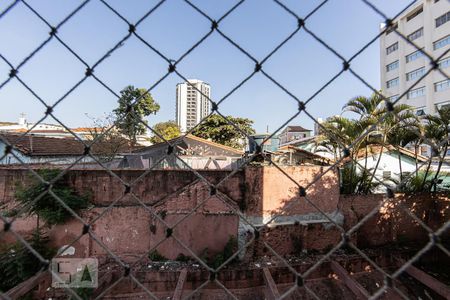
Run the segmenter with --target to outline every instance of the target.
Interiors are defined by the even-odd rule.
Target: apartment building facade
[[[450,45],[450,2],[446,0],[419,0],[397,18],[393,20],[394,27],[408,39],[435,59],[439,57],[449,49]],[[397,99],[431,68],[430,61],[421,51],[417,49],[392,30],[389,30],[381,36],[380,42],[381,86],[383,93],[393,101]],[[437,71],[433,71],[412,88],[405,97],[402,97],[399,103],[404,103],[415,107],[416,115],[433,114],[439,109],[445,106],[450,106],[450,81]],[[440,67],[446,74],[450,74],[450,51],[438,61]]]
[[[210,101],[209,101],[211,93],[210,85],[200,80],[194,79],[190,79],[186,82],[177,84],[176,89],[176,121],[183,133],[188,131],[198,124],[205,117],[210,113]]]

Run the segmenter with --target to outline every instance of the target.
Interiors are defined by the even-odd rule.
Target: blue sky
[[[342,68],[342,62],[305,32],[301,30],[263,65],[263,69],[301,100],[307,99]],[[277,45],[295,30],[298,21],[271,0],[247,0],[218,25],[222,31],[258,60],[262,59]],[[306,22],[307,27],[346,58],[350,57],[376,35],[383,20],[360,0],[330,0]],[[221,36],[215,32],[182,61],[176,69],[185,77],[200,79],[210,83],[214,101],[220,99],[253,71],[254,63]],[[150,44],[171,59],[177,59],[210,30],[210,22],[182,0],[168,0],[138,26],[137,33]],[[72,48],[83,60],[92,65],[129,32],[127,25],[98,0],[92,0],[58,31],[59,38]],[[257,132],[265,132],[267,125],[272,132],[297,112],[297,104],[293,99],[261,74],[257,74],[220,105],[219,109],[223,114],[251,118],[255,123]],[[61,97],[84,76],[85,66],[54,38],[20,70],[18,75],[47,103],[52,104]],[[148,88],[167,72],[167,63],[134,36],[95,69],[95,74],[117,93],[127,85]],[[16,66],[48,36],[49,28],[23,4],[19,3],[0,20],[0,54]],[[70,127],[91,126],[93,121],[87,116],[100,117],[116,108],[117,99],[93,78],[89,78],[55,108],[55,115]],[[347,100],[357,95],[370,95],[371,91],[349,73],[345,73],[307,105],[307,109],[313,116],[322,118],[339,113]],[[29,122],[35,122],[44,115],[45,107],[15,79],[0,89],[0,121],[16,121],[20,113],[26,113]],[[149,124],[175,119],[175,85],[183,80],[173,73],[153,90],[152,95],[161,107],[157,115],[148,117]],[[352,62],[352,68],[373,86],[379,89],[379,45],[378,40]],[[28,0],[29,4],[54,26],[79,5],[82,1]],[[132,23],[140,19],[157,1],[138,1],[108,0],[107,2]],[[214,19],[218,19],[238,1],[228,0],[198,0],[193,2]],[[283,2],[300,16],[305,16],[322,1],[314,0],[288,0]],[[372,2],[389,16],[393,16],[412,0],[377,0]],[[313,129],[313,122],[302,113],[290,123]],[[0,60],[0,83],[8,78],[9,66]],[[0,12],[12,1],[0,0]],[[50,118],[44,122],[55,123]]]

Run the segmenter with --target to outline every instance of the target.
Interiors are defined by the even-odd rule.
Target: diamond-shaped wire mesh
[[[344,55],[310,27],[310,21],[331,1],[323,1],[303,16],[290,9],[290,4],[277,0],[270,1],[274,8],[296,24],[287,30],[288,34],[259,59],[220,26],[226,20],[244,8],[245,0],[238,1],[218,18],[213,18],[194,1],[184,0],[185,8],[194,12],[209,27],[186,49],[180,49],[181,55],[173,59],[139,30],[172,1],[167,0],[155,1],[134,23],[127,14],[116,9],[111,0],[83,1],[58,21],[35,8],[31,1],[19,0],[6,4],[0,13],[0,26],[3,18],[15,18],[15,11],[21,9],[35,17],[47,28],[49,35],[16,64],[0,52],[1,62],[9,69],[6,79],[0,83],[0,92],[15,83],[30,93],[35,101],[44,107],[42,118],[13,141],[0,131],[0,140],[5,145],[0,161],[12,156],[31,177],[23,182],[39,182],[41,189],[34,194],[35,198],[10,216],[4,211],[0,215],[3,226],[0,239],[8,234],[15,238],[34,259],[34,264],[41,263],[37,273],[29,277],[49,273],[59,279],[59,273],[50,267],[50,260],[42,254],[42,249],[35,249],[32,242],[14,228],[32,206],[44,201],[52,201],[69,215],[79,228],[50,259],[63,254],[82,240],[89,240],[89,251],[103,258],[99,260],[99,287],[86,296],[79,289],[63,288],[65,294],[53,294],[52,297],[101,298],[116,294],[119,289],[125,299],[140,298],[159,299],[162,291],[171,291],[174,299],[216,297],[212,294],[201,294],[206,290],[219,290],[222,293],[218,298],[246,299],[252,298],[250,290],[246,298],[239,291],[240,278],[228,272],[235,270],[250,273],[264,264],[262,276],[266,285],[265,294],[271,299],[323,298],[320,284],[312,284],[313,278],[328,278],[323,274],[323,265],[330,266],[333,271],[328,276],[336,276],[347,285],[357,298],[410,298],[411,293],[400,284],[428,252],[439,251],[448,264],[449,251],[444,240],[450,225],[446,214],[440,223],[433,220],[431,210],[448,206],[448,194],[430,193],[436,191],[438,173],[431,182],[428,193],[417,195],[399,194],[415,178],[417,179],[419,170],[428,169],[434,159],[440,167],[445,165],[450,127],[441,128],[447,135],[436,141],[429,134],[415,127],[408,128],[424,144],[430,145],[433,153],[429,158],[421,158],[414,171],[404,175],[401,173],[399,182],[388,183],[376,176],[378,163],[374,169],[358,160],[361,151],[366,157],[372,148],[368,141],[373,134],[378,134],[383,122],[398,123],[405,119],[400,101],[434,73],[449,81],[442,63],[450,49],[447,47],[437,58],[428,49],[423,49],[396,26],[397,18],[414,5],[414,1],[392,16],[388,16],[372,2],[363,0],[358,3],[383,19],[385,25],[376,36],[368,37],[364,45],[350,56]],[[167,68],[127,108],[126,112],[90,141],[81,138],[57,113],[57,109],[93,79],[115,101],[121,98],[107,79],[96,73],[107,66],[127,43],[137,43]],[[139,102],[171,76],[185,82],[209,101],[213,110],[196,125],[182,134],[181,138],[168,140],[145,122],[137,111]],[[395,99],[387,97],[354,69],[353,63],[377,41],[382,35],[395,34],[415,51],[420,51],[430,65]],[[245,87],[256,75],[266,79],[268,85],[282,91],[298,109],[259,142],[223,113],[221,107],[232,100],[232,96]],[[302,34],[340,62],[339,71],[328,78],[309,97],[300,97],[264,68],[273,60],[277,53],[292,43],[293,38]],[[231,172],[209,172],[195,168],[175,150],[192,135],[211,115],[218,115],[257,150],[243,155]],[[321,123],[309,112],[318,95],[346,74],[352,76],[380,100],[377,115],[364,125],[356,137],[349,138],[348,133],[335,127],[332,122]],[[220,99],[213,100],[189,81],[180,67],[199,47],[208,47],[208,39],[220,38],[254,67]],[[275,154],[262,147],[300,114],[314,123],[324,140],[317,147],[334,147],[334,160],[322,165],[319,172],[306,182],[279,162]],[[114,166],[101,159],[94,150],[123,120],[131,117],[163,141],[164,153],[141,172],[127,173],[127,169]],[[386,193],[377,204],[351,223],[340,220],[317,199],[324,182],[332,175],[345,179],[345,165],[365,175],[370,184],[374,183]],[[39,169],[42,167],[31,165],[16,150],[20,150],[17,142],[27,138],[44,120],[52,119],[74,137],[73,139],[83,146],[77,157],[63,167],[56,168],[53,178],[46,178]],[[254,190],[241,183],[241,197],[246,199],[234,199],[239,191],[226,186],[234,184],[240,174],[268,165],[279,175],[276,179],[290,185],[297,197],[295,201],[286,201],[286,205],[259,221],[245,213],[244,205]],[[390,225],[393,228],[400,225],[400,211],[406,219],[418,226],[415,228],[430,239],[412,250],[383,255],[390,257],[389,264],[379,259],[374,249],[363,248],[354,235],[370,222],[372,225],[375,214],[390,215]],[[27,65],[37,61],[46,48],[57,46],[84,67],[84,75],[67,70],[55,75],[76,77],[73,85],[64,89],[52,104],[22,73]],[[237,247],[232,247],[231,252],[214,262],[190,241],[195,237],[183,236],[182,230],[189,222],[199,222],[201,228],[214,225],[206,217],[199,220],[198,215],[213,207],[220,207],[221,215],[234,216],[239,222]],[[85,58],[63,31],[93,5],[98,5],[121,30],[112,47],[103,51],[97,58]],[[109,201],[83,211],[74,209],[56,191],[59,182],[67,177],[76,182],[73,172],[91,172],[77,169],[87,160],[96,165],[93,177],[100,176],[89,184],[106,184],[100,177],[108,176],[109,184],[116,192],[108,192]],[[275,237],[301,247],[302,240],[289,233],[290,227],[310,226],[298,221],[288,225],[282,223],[297,210],[296,205],[308,206],[308,213],[320,215],[318,238],[328,239],[327,234],[334,233],[334,241],[319,256],[313,253],[297,253],[301,255],[293,258],[281,253],[276,241],[270,240],[271,232],[275,232]],[[123,231],[126,236],[135,234],[139,228],[132,227],[139,218],[151,218],[150,231],[157,232],[151,246],[131,260],[109,248],[108,231]],[[184,256],[189,262],[183,272],[179,262],[156,263],[159,246],[170,242],[171,247],[177,247],[189,254]],[[376,287],[361,286],[346,270],[350,261],[359,258],[367,274],[378,276]],[[164,177],[167,182],[154,182],[161,165],[170,160],[179,162],[178,168],[183,169],[183,184],[171,182],[170,174]],[[117,208],[130,207],[137,210],[127,229],[113,224]],[[168,217],[166,209],[189,194],[195,203]],[[167,194],[146,195],[143,200],[144,184],[168,185]],[[165,283],[147,281],[146,272],[178,274]],[[391,145],[384,138],[377,143],[380,158],[386,148],[401,153],[399,145]],[[49,286],[34,277],[19,286],[29,292],[38,286]],[[418,197],[433,199],[435,207],[422,210],[416,206]],[[427,279],[443,286],[431,288],[435,291],[441,289],[441,296],[449,292],[448,286],[438,281],[446,278]],[[371,192],[360,185],[352,188],[363,200]],[[0,291],[0,298],[16,299],[17,290]],[[110,222],[105,232],[95,231],[99,221]],[[257,187],[270,195],[270,186]],[[352,211],[357,203],[346,204]],[[182,288],[185,281],[189,281],[189,287]],[[251,289],[251,279],[244,288]]]

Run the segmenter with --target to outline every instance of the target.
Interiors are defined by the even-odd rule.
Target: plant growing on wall
[[[229,239],[222,252],[214,256],[211,260],[207,260],[208,265],[216,269],[217,268],[230,258],[237,250],[238,249],[238,245],[236,237],[230,235]],[[235,260],[233,260],[229,263],[231,263]]]
[[[34,275],[41,269],[40,260],[33,254],[21,243],[18,242],[10,246],[3,248],[0,252],[0,291],[5,292]],[[31,237],[26,239],[30,246],[42,256],[46,259],[50,259],[55,254],[55,250],[47,246],[49,240],[47,235],[42,232],[43,231],[38,229],[31,234]]]
[[[168,260],[167,258],[158,252],[158,250],[154,249],[156,250],[152,250],[148,255],[148,257],[151,261],[158,262],[163,262]]]
[[[49,192],[38,198],[48,187],[44,184],[36,179],[32,179],[30,184],[18,186],[15,195],[20,204],[20,210],[24,210],[28,215],[36,214],[45,221],[48,226],[63,223],[73,215]],[[77,213],[82,209],[87,207],[89,203],[88,196],[86,195],[80,195],[72,188],[68,186],[64,178],[62,178],[52,184],[51,191],[71,209]],[[62,171],[55,169],[43,169],[36,172],[45,180],[50,181],[58,175]]]

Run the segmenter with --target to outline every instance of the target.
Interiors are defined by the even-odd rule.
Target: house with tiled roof
[[[28,164],[68,164],[77,161],[81,163],[92,162],[96,161],[91,156],[82,156],[85,152],[85,144],[90,145],[88,141],[83,142],[74,138],[55,138],[30,134],[24,135],[1,132],[0,135],[0,164],[19,164],[23,163]],[[126,141],[113,145],[107,141],[98,141],[90,148],[90,153],[98,159],[102,160],[106,157],[112,158],[116,156],[120,153],[129,151]]]
[[[235,169],[244,153],[242,151],[226,146],[189,134],[188,135],[176,138],[169,141],[174,146],[170,148],[167,143],[163,142],[139,149],[130,154],[125,155],[123,159],[117,167],[121,168],[146,169],[151,167],[159,169],[185,169],[189,168],[198,169]]]

